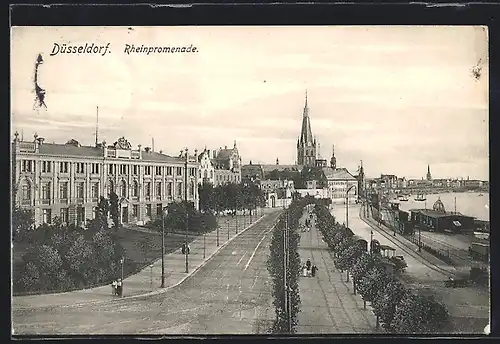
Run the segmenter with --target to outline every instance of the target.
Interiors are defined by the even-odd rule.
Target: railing
[[[68,204],[68,199],[66,198],[61,198],[63,199],[59,199],[59,203],[66,204]]]
[[[138,201],[138,196],[132,196],[131,199],[133,201]]]
[[[41,199],[41,204],[45,205],[49,205],[51,204],[51,200],[49,199]]]

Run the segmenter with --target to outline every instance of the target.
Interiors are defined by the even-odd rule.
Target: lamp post
[[[348,223],[349,219],[348,214],[349,216],[348,209],[349,211],[348,198],[348,194],[350,190],[354,187],[356,186],[353,184],[347,189],[346,194],[346,226],[347,230],[349,228]]]
[[[230,236],[230,227],[228,218],[226,218],[227,228],[227,240],[229,240]]]
[[[121,268],[121,278],[122,284],[123,286],[124,272],[124,257],[122,256],[120,260]]]
[[[373,238],[373,232],[371,229],[370,234],[370,254],[372,254],[372,250]]]
[[[186,216],[185,221],[186,228],[185,231],[185,272],[187,273],[189,272],[188,263],[188,228],[189,224],[188,215],[189,217],[188,208],[188,158],[189,160],[188,153],[188,148],[186,148],[185,151],[185,185],[184,192]]]
[[[283,244],[284,250],[283,254],[284,264],[284,287],[285,307],[287,315],[287,322],[288,332],[291,333],[291,324],[292,326],[291,317],[290,292],[290,289],[288,283],[289,257],[289,238],[288,221],[287,200],[286,196],[287,186],[285,186],[285,196],[283,206],[285,213],[285,226],[283,236]]]
[[[161,288],[165,288],[165,270],[164,265],[165,245],[164,241],[165,225],[165,218],[168,214],[168,210],[166,208],[163,210],[162,223],[162,241],[161,260]]]
[[[150,287],[152,291],[153,289],[153,264],[152,264],[148,267],[150,267]]]
[[[420,225],[418,226],[419,236],[418,247],[418,251],[421,252],[421,230]]]

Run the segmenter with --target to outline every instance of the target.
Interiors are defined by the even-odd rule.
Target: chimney
[[[142,146],[140,143],[138,146],[139,156],[139,158],[142,159]]]
[[[106,142],[105,139],[102,143],[103,153],[103,157],[106,158],[108,157],[108,147]]]

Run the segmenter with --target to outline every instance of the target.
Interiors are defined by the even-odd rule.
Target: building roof
[[[346,168],[338,168],[334,169],[330,167],[323,167],[322,170],[325,176],[328,180],[356,180],[356,179],[351,173],[350,174]]]
[[[309,110],[307,102],[307,93],[306,91],[305,105],[303,113],[303,117],[301,130],[300,139],[299,139],[301,144],[313,143],[314,141],[312,133],[309,115]]]
[[[78,146],[67,144],[42,143],[39,147],[39,154],[51,155],[66,156],[71,156],[94,157],[103,157],[103,152],[102,148],[91,146]]]
[[[102,147],[86,146],[80,146],[69,144],[63,144],[45,143],[45,142],[39,145],[39,154],[46,155],[51,155],[67,157],[77,157],[104,158]],[[167,163],[180,163],[184,162],[184,157],[174,157],[156,152],[150,152],[142,151],[142,161],[149,161]],[[195,157],[191,157],[190,161]],[[109,148],[113,148],[111,145]]]
[[[268,173],[276,170],[279,171],[293,171],[300,172],[300,166],[296,165],[284,165],[278,164],[280,165],[272,164],[267,164],[265,165],[261,165],[262,169],[264,173]]]
[[[454,217],[456,216],[464,218],[472,218],[474,217],[464,215],[458,212],[448,212],[444,213],[440,211],[438,211],[427,209],[410,209],[411,212],[417,212],[429,217],[437,218],[448,217]]]

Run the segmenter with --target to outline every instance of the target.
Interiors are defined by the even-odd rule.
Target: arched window
[[[126,198],[127,196],[127,186],[125,180],[122,180],[120,186],[120,193],[121,197],[122,197]]]
[[[208,178],[208,171],[205,170],[204,173],[204,177],[205,179]]]
[[[132,189],[133,194],[132,196],[134,197],[138,197],[139,195],[139,187],[138,182],[134,180],[133,185],[133,191]]]
[[[213,169],[211,172],[210,170],[210,178],[213,179],[214,175]]]

